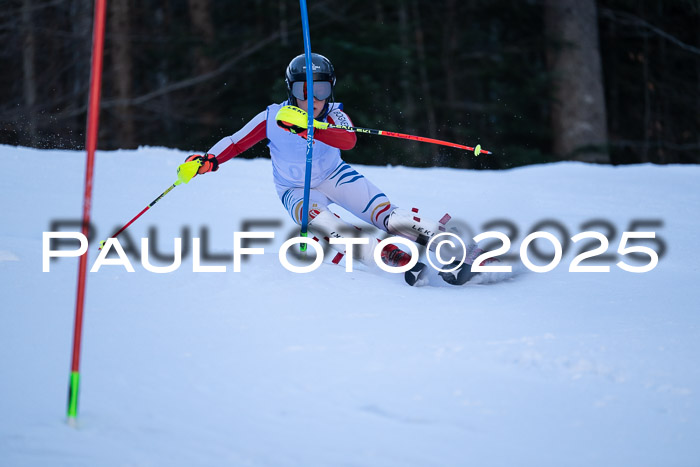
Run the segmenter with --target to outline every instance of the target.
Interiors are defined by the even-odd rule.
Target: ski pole
[[[465,150],[473,152],[475,156],[482,154],[492,154],[491,152],[480,148],[482,147],[478,144],[474,147],[467,146],[441,140],[430,138],[406,134],[382,130],[371,129],[344,125],[327,124],[327,126],[323,125],[324,122],[320,122],[324,127],[319,126],[319,128],[331,128],[342,129],[359,133],[387,136],[391,137],[418,141],[441,145]]]
[[[314,127],[320,129],[326,129],[330,128],[341,129],[358,133],[364,133],[418,141],[452,147],[473,152],[475,156],[482,154],[492,154],[491,152],[483,149],[478,145],[474,147],[458,144],[436,139],[382,130],[364,128],[345,125],[331,124],[314,120]],[[307,113],[295,106],[284,106],[277,113],[276,118],[278,125],[289,130],[293,130],[297,132],[303,131],[306,124]]]
[[[183,183],[187,184],[195,175],[201,165],[201,161],[193,160],[182,164],[177,168],[178,179],[167,189],[120,229],[109,238],[115,238],[126,229],[142,215],[159,201],[173,189],[177,186]],[[99,251],[104,247],[106,240],[101,242],[100,241]]]

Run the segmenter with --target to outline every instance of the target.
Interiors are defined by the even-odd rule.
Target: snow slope
[[[700,296],[698,292],[699,166],[650,166],[612,167],[565,163],[494,172],[394,167],[358,167],[399,205],[420,207],[422,216],[438,218],[446,211],[479,234],[487,222],[506,218],[519,228],[512,251],[539,220],[557,220],[573,237],[589,220],[605,220],[617,229],[608,252],[616,252],[621,234],[633,220],[653,220],[666,251],[653,271],[641,275],[616,268],[620,255],[608,261],[610,273],[570,273],[567,266],[581,247],[572,247],[552,272],[523,274],[504,282],[451,287],[433,276],[429,286],[411,289],[397,276],[358,266],[352,274],[327,261],[313,274],[293,274],[280,266],[276,249],[295,229],[273,190],[269,160],[233,160],[214,173],[175,189],[126,231],[137,241],[156,226],[158,251],[171,253],[173,240],[187,226],[193,236],[208,228],[211,254],[232,254],[234,233],[247,221],[268,222],[250,229],[275,231],[275,241],[263,245],[267,254],[247,259],[237,274],[228,259],[207,263],[228,266],[225,273],[193,273],[191,253],[175,273],[151,274],[135,259],[135,274],[113,265],[88,275],[83,347],[79,428],[68,427],[64,417],[70,361],[77,267],[77,258],[53,260],[50,273],[42,273],[42,235],[55,220],[80,219],[85,154],[0,146],[0,159],[8,170],[0,186],[0,343],[0,466],[305,465],[449,466],[464,465],[503,466],[699,466],[700,459]],[[186,153],[159,148],[97,153],[92,215],[100,240],[128,221],[175,180],[175,169]],[[90,246],[90,266],[97,255],[96,242]]]

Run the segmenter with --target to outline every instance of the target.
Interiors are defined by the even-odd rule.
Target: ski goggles
[[[313,97],[317,100],[326,100],[332,95],[332,84],[328,81],[313,81]],[[292,94],[296,99],[303,100],[307,100],[307,82],[303,81],[293,82],[291,89]]]

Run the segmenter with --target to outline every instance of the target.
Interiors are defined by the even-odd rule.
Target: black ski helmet
[[[311,53],[312,69],[312,77],[313,81],[326,81],[331,83],[331,94],[326,100],[325,106],[320,118],[324,118],[327,114],[329,110],[330,104],[334,99],[333,91],[336,81],[336,77],[333,65],[325,56],[315,53]],[[306,82],[306,59],[304,53],[291,60],[286,70],[285,79],[287,87],[289,103],[295,106],[297,105],[297,98],[293,95],[292,90],[293,83],[298,82]]]

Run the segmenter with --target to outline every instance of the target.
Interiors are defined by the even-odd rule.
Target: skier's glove
[[[215,156],[211,154],[207,154],[203,155],[194,154],[186,158],[185,162],[197,161],[201,164],[197,172],[199,174],[203,174],[209,172],[217,171],[219,166],[218,161]]]
[[[178,183],[187,183],[198,174],[202,174],[208,172],[218,170],[218,162],[214,155],[210,154],[206,154],[203,156],[195,154],[187,157],[184,163],[180,164],[177,169]]]
[[[280,120],[277,121],[278,126],[287,131],[293,134],[296,134],[305,138],[307,133],[307,128],[298,126],[291,123]]]
[[[275,118],[278,125],[285,130],[305,137],[308,124],[308,116],[307,112],[295,106],[288,105],[281,108],[278,112]],[[314,128],[319,129],[327,129],[329,124],[326,122],[321,122],[313,119]]]

